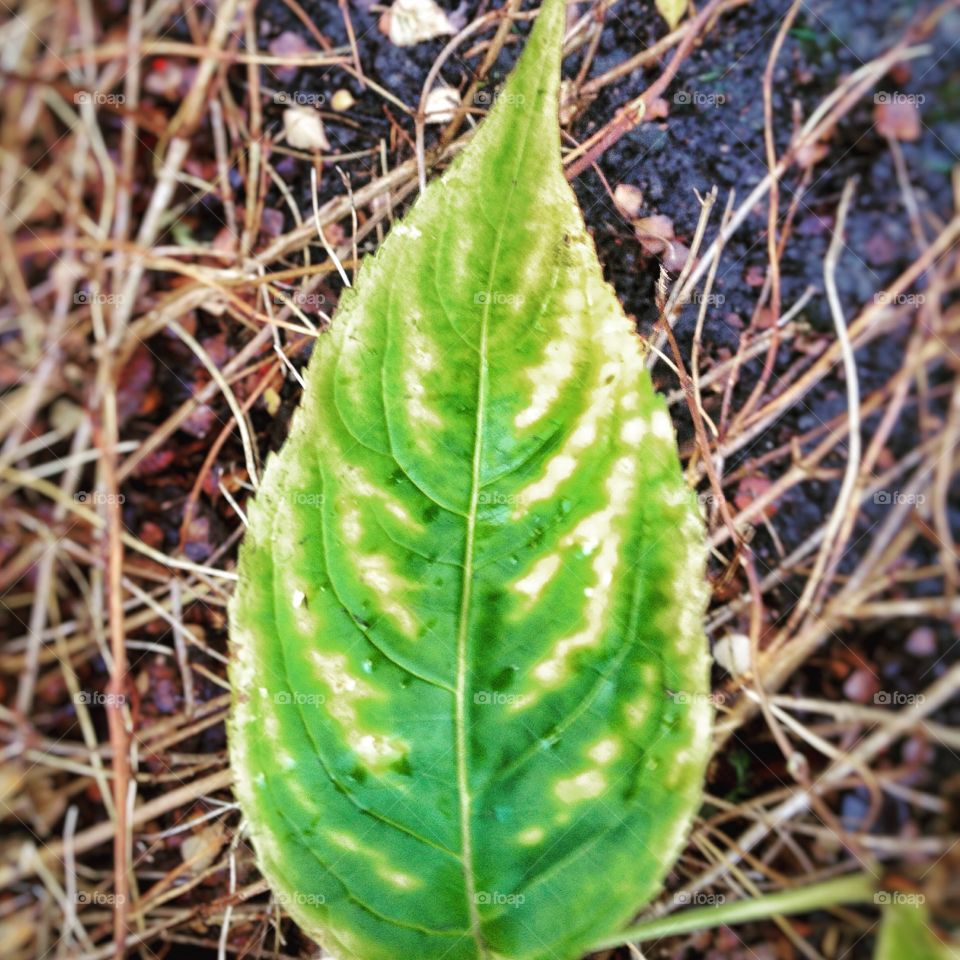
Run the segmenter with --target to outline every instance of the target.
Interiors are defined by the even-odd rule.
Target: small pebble
[[[865,704],[872,701],[875,693],[879,690],[879,681],[870,670],[861,668],[852,672],[844,684],[843,690],[847,699],[857,703]]]
[[[444,124],[450,122],[453,118],[457,109],[461,103],[461,98],[459,93],[456,89],[445,84],[438,84],[428,93],[424,105],[425,122],[429,124]]]
[[[916,657],[927,657],[935,655],[938,649],[937,639],[935,631],[930,626],[921,626],[912,630],[907,639],[906,646],[907,652]]]
[[[643,205],[643,193],[637,186],[621,182],[614,190],[614,200],[617,206],[624,215],[630,219],[637,218]]]
[[[717,641],[714,647],[713,654],[717,663],[730,674],[735,676],[745,674],[750,670],[750,639],[744,634],[728,634]]]
[[[355,99],[349,90],[345,89],[339,89],[333,94],[330,104],[332,109],[336,112],[346,112],[356,103]]]
[[[295,106],[285,110],[283,116],[284,130],[287,142],[293,149],[312,150],[328,150],[330,145],[326,137],[322,121],[318,113],[314,109]]]

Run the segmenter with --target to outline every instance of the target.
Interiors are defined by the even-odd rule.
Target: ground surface
[[[327,237],[346,266],[372,248],[415,190],[414,116],[426,76],[449,37],[399,49],[376,27],[381,8],[351,3],[348,17],[366,84],[357,76],[348,21],[332,0],[295,6],[272,0],[216,33],[208,8],[173,5],[142,22],[117,0],[85,13],[35,1],[6,21],[2,159],[4,304],[0,310],[0,568],[1,954],[11,957],[109,957],[117,905],[143,957],[310,956],[313,948],[271,902],[240,836],[224,760],[226,603],[249,479],[242,431],[211,366],[229,382],[259,460],[283,441],[316,325],[334,310],[341,284],[310,223],[315,193]],[[730,191],[733,212],[766,176],[763,72],[790,4],[763,0],[727,6],[685,54],[659,108],[601,153],[572,181],[607,274],[641,333],[665,350],[653,376],[670,398],[691,480],[702,493],[715,547],[711,620],[719,730],[701,821],[663,899],[669,909],[822,877],[865,863],[927,897],[940,931],[959,919],[948,910],[960,780],[957,690],[958,567],[953,543],[960,533],[956,191],[950,180],[960,153],[960,12],[950,3],[918,14],[913,3],[818,0],[802,5],[783,41],[770,86],[773,143],[791,161],[779,181],[777,270],[768,251],[768,191],[724,244],[713,286],[671,316],[682,363],[698,368],[706,437],[719,486],[712,486],[662,330],[658,283],[667,257],[669,290],[683,263],[650,237],[651,217],[668,218],[674,251],[693,246],[703,196],[720,190],[698,254],[707,259]],[[668,35],[651,2],[579,4],[564,75],[571,79],[567,144],[576,150],[660,77],[685,28],[660,56],[612,81],[608,74]],[[646,945],[647,957],[870,957],[878,912],[869,907],[737,927]],[[848,178],[857,177],[836,279],[843,322],[856,348],[857,404],[846,395],[850,374],[824,285],[825,259]],[[317,158],[277,142],[290,97],[318,101],[330,147]],[[493,23],[458,48],[440,72],[447,84],[467,91],[494,35]],[[136,784],[124,832],[132,882],[116,882],[114,779]],[[752,632],[768,698],[761,713],[730,661]],[[138,100],[118,100],[130,37],[139,29],[148,42]],[[476,119],[516,56],[522,22],[480,82]],[[253,49],[282,58],[325,56],[331,63],[241,65],[234,54]],[[835,112],[801,145],[796,132],[839,89]],[[618,209],[612,192],[625,184],[643,193],[636,210]],[[788,790],[807,791],[798,814],[779,820]],[[125,290],[131,255],[147,251],[142,279]],[[491,7],[468,2],[453,12],[459,28]],[[356,101],[343,113],[330,108],[334,92],[348,89]],[[916,49],[875,66],[898,42]],[[306,322],[283,306],[295,289]],[[120,524],[136,545],[103,535]],[[109,413],[115,402],[119,445],[112,444]],[[111,581],[125,608],[109,609]],[[443,128],[427,125],[428,152]],[[358,198],[354,227],[347,192]]]

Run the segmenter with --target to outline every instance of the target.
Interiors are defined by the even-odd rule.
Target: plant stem
[[[853,902],[872,902],[877,888],[875,879],[866,872],[747,899],[684,911],[677,915],[662,916],[641,922],[617,934],[598,941],[591,946],[592,951],[607,949],[633,942],[642,941],[687,933],[702,929],[738,923],[775,916],[808,912]]]

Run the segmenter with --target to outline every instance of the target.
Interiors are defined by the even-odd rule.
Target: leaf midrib
[[[491,297],[487,297],[482,310],[478,354],[479,370],[469,509],[467,513],[461,600],[458,618],[455,700],[455,743],[462,858],[465,894],[471,930],[480,957],[484,960],[490,956],[484,939],[477,905],[471,822],[472,818],[467,759],[466,710],[467,648],[469,637],[469,616],[472,603],[472,588],[476,523],[481,489],[480,481],[487,392],[488,368],[487,344]],[[539,111],[535,106],[525,127],[513,174],[510,178],[492,252],[486,283],[488,291],[493,283],[506,222],[518,180],[517,175],[526,156],[530,132]]]

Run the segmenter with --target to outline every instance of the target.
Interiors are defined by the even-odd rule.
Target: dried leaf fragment
[[[379,25],[380,30],[397,46],[409,46],[438,37],[455,33],[454,25],[443,9],[433,0],[396,0],[382,16]]]
[[[688,4],[688,0],[656,0],[656,7],[658,11],[667,23],[671,31],[675,29],[685,14]]]
[[[424,106],[424,114],[425,122],[431,124],[445,124],[452,120],[461,103],[461,97],[458,90],[445,84],[439,84],[430,90],[426,98]]]
[[[627,217],[631,219],[638,217],[643,204],[643,194],[639,187],[621,182],[614,190],[614,200],[619,210]]]
[[[874,109],[874,117],[877,130],[883,135],[900,141],[911,142],[919,140],[921,129],[921,120],[916,100],[906,95],[882,94]]]
[[[287,142],[292,148],[307,150],[330,150],[330,145],[326,136],[323,123],[318,113],[313,108],[294,106],[286,109],[283,114],[284,130]]]

